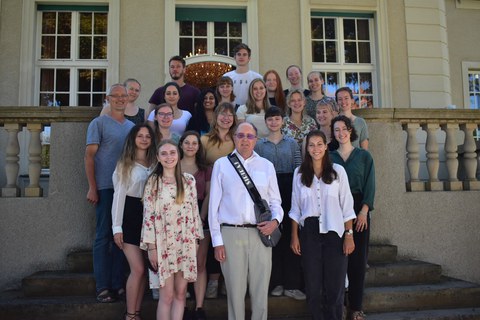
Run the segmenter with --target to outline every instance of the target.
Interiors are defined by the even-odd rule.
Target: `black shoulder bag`
[[[266,221],[270,221],[272,217],[272,213],[266,200],[262,199],[255,185],[242,164],[235,153],[231,153],[233,154],[228,155],[228,159],[232,164],[244,184],[254,203],[255,214],[257,222],[258,223]],[[276,246],[279,241],[281,237],[281,233],[278,227],[272,232],[272,234],[268,236],[263,235],[259,230],[259,235],[261,240],[264,245],[268,247],[272,247]]]

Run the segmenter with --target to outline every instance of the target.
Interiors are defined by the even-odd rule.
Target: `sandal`
[[[116,290],[115,294],[115,298],[118,300],[125,300],[126,298],[126,293],[125,289],[121,288],[117,290]]]
[[[135,314],[138,320],[141,320],[141,314],[140,316],[141,311],[135,311]]]
[[[124,315],[125,315],[125,320],[136,320],[137,318],[137,312],[133,313],[130,313],[126,311]]]
[[[107,289],[104,290],[99,292],[96,297],[97,302],[102,303],[111,303],[116,301],[111,292]]]
[[[354,311],[351,316],[351,320],[365,320],[366,318],[364,313],[362,312],[364,311]]]

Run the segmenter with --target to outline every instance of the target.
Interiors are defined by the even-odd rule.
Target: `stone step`
[[[30,297],[40,297],[82,295],[94,295],[95,291],[95,281],[92,273],[86,273],[63,271],[41,271],[23,279],[22,286],[25,296]],[[441,270],[440,266],[418,261],[401,261],[395,263],[371,264],[366,275],[366,286],[380,286],[403,285],[415,283],[432,283],[440,280]]]
[[[82,251],[76,251],[72,252],[67,255],[67,271],[83,273],[88,272],[93,272],[93,261],[92,252],[88,250]],[[392,245],[386,245],[374,244],[370,245],[369,252],[369,263],[385,263],[392,262],[396,261],[397,255],[397,247]]]
[[[66,296],[54,298],[26,298],[0,299],[0,309],[1,319],[12,320],[22,320],[26,319],[33,320],[77,320],[102,319],[107,320],[121,319],[125,308],[124,302],[119,302],[108,304],[98,304],[93,297]],[[470,307],[448,309],[447,304],[438,309],[417,310],[423,307],[418,305],[414,309],[406,311],[389,311],[375,312],[366,306],[366,313],[369,320],[475,320],[480,320],[480,302],[477,295],[472,299],[476,299],[476,306]],[[310,319],[305,302],[295,300],[285,297],[270,297],[269,302],[269,320],[276,320],[288,319],[293,320],[305,320]],[[225,296],[218,299],[209,299],[205,300],[204,308],[209,320],[225,320],[227,313],[227,305]],[[157,302],[152,300],[147,293],[142,308],[142,319],[149,320],[154,320]],[[186,302],[191,309],[195,306],[192,299]],[[249,304],[248,297],[246,303],[248,309]],[[250,312],[247,310],[247,319]]]
[[[429,309],[438,309],[480,307],[480,286],[472,283],[448,278],[443,278],[441,282],[433,284],[423,284],[403,286],[376,287],[366,288],[364,298],[364,310],[373,313]]]
[[[367,314],[368,320],[436,320],[480,320],[480,308],[464,308],[460,309],[450,309],[428,310],[415,311],[401,312],[379,313],[373,314]]]
[[[393,263],[387,263],[371,264],[366,273],[366,287],[400,285],[424,283],[434,283],[440,281],[442,269],[440,265],[438,265],[420,261],[408,260],[410,261],[400,261]]]

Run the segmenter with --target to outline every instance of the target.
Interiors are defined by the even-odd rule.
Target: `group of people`
[[[269,69],[263,76],[249,69],[251,51],[245,43],[233,49],[237,69],[219,77],[216,88],[200,90],[184,82],[185,60],[177,55],[168,61],[171,81],[156,90],[149,101],[149,111],[135,104],[142,88],[135,78],[110,87],[102,113],[88,126],[85,167],[89,188],[86,199],[96,206],[96,231],[93,251],[97,301],[103,304],[126,298],[125,320],[141,319],[140,311],[148,279],[149,287],[158,290],[157,319],[186,319],[186,301],[188,282],[194,282],[195,308],[189,315],[195,319],[205,319],[204,298],[217,296],[219,279],[223,275],[227,295],[229,319],[244,319],[247,288],[251,299],[252,319],[267,319],[269,293],[274,296],[284,295],[299,300],[306,300],[313,319],[342,319],[344,302],[348,301],[348,319],[359,320],[366,319],[362,310],[363,290],[367,264],[371,213],[375,194],[374,163],[368,150],[368,131],[366,122],[351,112],[354,101],[352,92],[347,86],[336,90],[335,98],[324,96],[322,74],[314,70],[307,75],[309,90],[303,90],[301,68],[291,65],[285,72],[292,87],[284,90],[278,72]],[[271,220],[259,222],[255,212],[258,208],[231,159],[233,155],[237,157],[271,212]],[[275,247],[267,247],[261,242],[259,233],[269,237],[279,227],[283,235]],[[125,257],[129,267],[129,274],[125,283]],[[344,299],[347,282],[348,298]]]

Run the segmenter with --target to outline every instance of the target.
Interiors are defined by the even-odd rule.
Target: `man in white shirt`
[[[215,162],[212,174],[209,205],[209,225],[216,258],[221,264],[227,290],[228,308],[228,320],[245,319],[245,295],[248,284],[253,320],[266,320],[268,313],[268,291],[271,269],[271,260],[272,248],[264,246],[260,239],[259,231],[266,235],[270,235],[283,219],[283,211],[281,205],[281,199],[273,164],[253,151],[257,140],[256,128],[250,123],[244,122],[239,125],[236,131],[234,139],[235,147],[234,151],[250,176],[263,199],[267,201],[272,213],[272,220],[257,224],[253,201],[246,188],[235,169],[227,157],[222,157]]]
[[[235,105],[244,105],[248,98],[248,92],[251,81],[257,78],[262,78],[262,75],[256,72],[249,69],[249,64],[251,57],[251,50],[245,43],[239,43],[234,49],[234,56],[236,64],[236,70],[231,71],[224,74],[224,76],[227,76],[231,78],[233,82],[233,91],[235,95]]]

